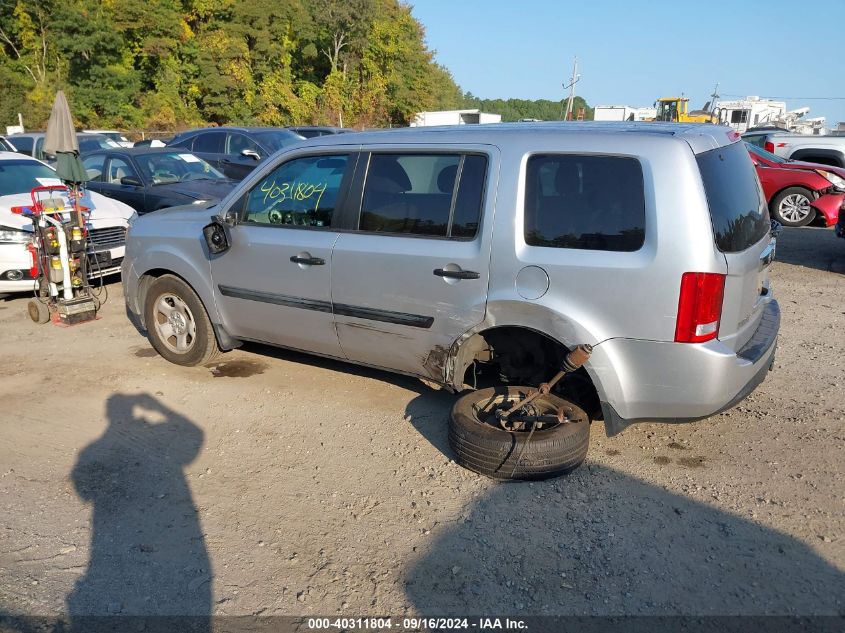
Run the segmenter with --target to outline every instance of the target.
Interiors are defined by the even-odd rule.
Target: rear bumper
[[[734,352],[717,340],[694,345],[623,339],[611,339],[595,347],[589,368],[599,388],[607,435],[615,435],[629,425],[638,422],[656,422],[679,423],[703,419],[730,408],[748,396],[764,379],[773,363],[780,320],[780,309],[774,298],[766,304],[763,316],[752,338],[738,352]]]

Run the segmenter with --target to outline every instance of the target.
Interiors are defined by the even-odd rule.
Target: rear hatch
[[[739,350],[753,335],[759,323],[769,292],[769,268],[774,256],[775,241],[771,236],[771,224],[765,197],[744,143],[735,143],[698,154],[697,159],[707,196],[716,247],[726,260],[727,270],[718,339],[735,351]]]

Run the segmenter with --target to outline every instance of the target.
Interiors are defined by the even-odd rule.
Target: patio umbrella
[[[56,96],[48,123],[44,145],[44,152],[56,155],[57,162],[56,169],[58,177],[67,184],[71,186],[78,186],[88,180],[86,171],[79,157],[79,150],[70,109],[64,93],[60,89]]]

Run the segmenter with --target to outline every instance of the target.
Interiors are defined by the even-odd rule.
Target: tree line
[[[0,0],[0,125],[15,124],[20,111],[27,129],[44,129],[57,88],[66,90],[77,122],[84,127],[171,132],[188,127],[212,124],[266,125],[271,126],[321,124],[363,127],[406,125],[417,111],[479,107],[503,115],[504,121],[523,118],[560,119],[560,101],[481,100],[462,92],[447,69],[436,63],[425,42],[423,26],[412,16],[410,7],[398,0],[61,0]]]

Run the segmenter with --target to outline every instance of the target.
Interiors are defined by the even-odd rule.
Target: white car
[[[0,151],[0,293],[32,293],[35,288],[35,281],[31,273],[33,258],[28,246],[31,241],[33,230],[32,219],[21,214],[12,212],[12,207],[28,207],[32,205],[31,191],[34,187],[61,184],[52,168],[39,160],[16,153]],[[119,272],[125,249],[126,230],[135,211],[126,204],[87,190],[80,203],[91,210],[88,223],[90,244],[88,251],[90,278],[98,278]]]

